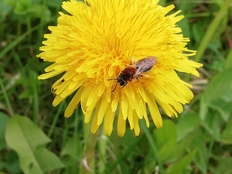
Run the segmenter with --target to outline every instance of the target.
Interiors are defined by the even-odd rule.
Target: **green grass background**
[[[176,119],[169,119],[164,115],[164,127],[157,130],[153,124],[148,130],[144,125],[144,121],[139,122],[142,128],[141,136],[137,137],[128,129],[124,137],[118,137],[115,130],[110,137],[105,136],[100,129],[97,139],[96,148],[92,172],[83,172],[80,167],[84,157],[84,147],[88,139],[89,126],[83,123],[83,115],[79,108],[70,119],[64,119],[63,114],[70,97],[55,108],[51,104],[54,97],[50,90],[55,78],[43,81],[38,81],[37,76],[43,73],[47,64],[36,58],[43,39],[43,35],[49,32],[47,26],[56,25],[57,14],[61,9],[62,0],[0,0],[0,7],[0,174],[19,174],[23,173],[34,174],[76,174],[81,173],[112,174],[156,174],[160,173],[177,174],[232,174],[232,66],[232,0],[175,0],[171,1],[161,0],[159,4],[164,5],[175,4],[175,10],[181,10],[185,18],[177,24],[183,29],[184,36],[192,39],[187,48],[198,50],[197,55],[191,59],[205,64],[203,68],[199,69],[201,76],[197,78],[187,75],[182,75],[182,78],[193,85],[194,99],[190,104],[185,106],[184,112]]]

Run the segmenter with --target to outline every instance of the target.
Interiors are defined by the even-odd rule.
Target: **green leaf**
[[[55,1],[45,1],[46,5],[49,7],[51,7],[59,9],[63,0],[57,0]]]
[[[231,77],[232,67],[230,67],[217,75],[214,77],[207,87],[201,99],[200,108],[200,116],[202,120],[204,120],[208,111],[209,107],[219,112],[224,120],[227,121],[232,110],[232,83]]]
[[[188,154],[182,158],[182,159],[175,163],[174,163],[171,165],[170,166],[167,171],[168,174],[183,174],[183,170],[188,166],[194,157],[197,151],[195,150],[192,151]]]
[[[202,38],[204,35],[204,27],[200,27],[203,26],[208,25],[204,22],[206,21],[202,21],[201,20],[197,21],[198,22],[192,24],[192,31],[194,39],[198,42],[200,42]]]
[[[11,6],[16,6],[17,2],[18,1],[12,0],[6,0],[3,2]]]
[[[0,1],[0,22],[4,21],[6,16],[10,13],[11,7],[3,1]]]
[[[205,118],[205,119],[201,124],[205,129],[212,137],[211,138],[213,137],[215,140],[220,141],[221,135],[221,127],[222,127],[224,122],[219,114],[219,113],[212,112],[208,112],[208,113]]]
[[[14,12],[19,15],[24,14],[28,13],[27,12],[30,8],[31,4],[29,0],[21,0],[16,2],[18,2],[16,5]]]
[[[159,156],[161,160],[164,160],[171,154],[177,140],[177,132],[175,124],[171,121],[166,119],[165,121],[164,119],[163,127],[159,129],[156,129],[154,133],[156,143],[158,151],[159,151]]]
[[[42,19],[46,22],[49,22],[51,19],[51,13],[50,11],[46,6],[37,4],[32,4],[30,8],[27,11],[27,15],[30,16],[31,19],[36,18],[44,18]]]
[[[61,152],[62,160],[64,163],[66,167],[65,170],[66,173],[78,173],[79,169],[79,166],[77,165],[76,164],[80,162],[82,158],[80,157],[82,157],[83,149],[82,149],[80,140],[76,137],[73,137],[69,140],[68,140]]]
[[[164,161],[167,163],[171,163],[181,158],[182,158],[185,153],[187,145],[189,141],[188,135],[187,137],[183,139],[179,142],[176,143],[174,148],[171,154],[168,158],[168,159]]]
[[[50,140],[33,122],[26,117],[16,116],[9,120],[7,125],[6,132],[6,141],[9,147],[16,151],[19,157],[20,161],[20,165],[22,169],[25,174],[42,174],[48,171],[51,171],[63,167],[62,163],[56,155],[50,152],[44,147]]]
[[[167,0],[159,0],[158,4],[162,6],[166,6],[167,2]]]
[[[177,134],[178,136],[177,141],[180,141],[181,140],[194,130],[194,128],[200,124],[200,119],[198,114],[184,114],[186,115],[182,115],[178,120],[177,127]]]
[[[231,139],[232,135],[232,125],[231,127],[232,123],[232,116],[231,114],[229,119],[226,123],[225,129],[223,131],[221,137],[221,141],[225,143],[232,144],[232,137]]]
[[[10,173],[19,174],[17,173],[22,173],[22,171],[20,167],[18,156],[14,151],[10,150],[11,151],[7,151],[7,152],[4,156],[4,166],[3,168]]]
[[[208,152],[209,149],[207,149],[206,144],[208,140],[205,135],[202,131],[201,129],[197,129],[191,136],[191,141],[189,142],[188,149],[192,150],[197,149],[197,152],[195,156],[194,161],[197,166],[202,172],[202,173],[206,173],[207,169],[208,161],[210,154]]]
[[[44,171],[52,171],[56,169],[58,169],[64,167],[64,166],[60,159],[53,153],[44,147],[38,147],[38,148],[34,150],[35,159],[37,159],[37,162],[38,160],[40,166],[43,170]]]
[[[217,160],[217,166],[215,167],[213,167],[210,169],[212,173],[221,174],[232,174],[232,170],[231,166],[232,162],[232,157],[223,158],[219,158],[219,157],[215,160]]]
[[[73,158],[78,158],[80,157],[82,152],[80,151],[82,151],[81,144],[80,140],[76,137],[71,138],[68,142],[67,140],[67,142],[62,150],[61,155],[62,156],[66,156],[64,155],[75,157]]]
[[[190,26],[188,25],[189,21],[189,19],[190,18],[187,17],[183,18],[180,22],[179,20],[178,25],[182,30],[184,36],[188,36],[189,37],[191,35],[190,30]]]
[[[226,57],[225,67],[227,67],[225,68],[232,67],[232,50],[231,48]]]

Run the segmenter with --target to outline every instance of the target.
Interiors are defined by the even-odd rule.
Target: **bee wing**
[[[152,69],[152,68],[155,64],[157,62],[157,58],[152,56],[148,56],[150,57],[147,57],[138,61],[135,65],[136,69],[136,73],[135,73],[134,77],[138,77],[141,73],[146,72]]]

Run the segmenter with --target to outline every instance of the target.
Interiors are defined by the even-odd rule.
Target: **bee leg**
[[[112,79],[107,79],[108,81],[113,80],[117,80],[117,78],[110,78]]]
[[[114,92],[117,86],[118,82],[117,82],[115,86],[111,92],[112,94]]]
[[[144,75],[140,75],[140,76],[148,78],[152,77],[151,76],[147,74],[142,74]]]
[[[150,78],[150,75],[144,74],[140,74],[134,77],[134,78],[138,80],[139,80],[140,77]]]

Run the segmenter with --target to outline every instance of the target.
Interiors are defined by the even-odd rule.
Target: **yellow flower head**
[[[183,111],[183,105],[189,102],[194,97],[190,89],[191,85],[181,80],[176,73],[178,71],[192,74],[198,76],[196,69],[202,65],[188,59],[188,56],[195,56],[195,51],[187,49],[186,46],[189,39],[182,36],[181,29],[175,24],[183,18],[183,15],[177,16],[181,11],[167,15],[175,6],[162,7],[157,4],[159,0],[90,0],[83,2],[71,0],[63,3],[62,7],[70,14],[59,13],[58,26],[49,27],[51,33],[44,36],[47,40],[43,42],[44,46],[39,49],[43,52],[37,56],[45,61],[52,62],[50,66],[45,69],[45,74],[39,76],[39,79],[47,79],[63,73],[62,77],[53,84],[52,91],[56,96],[52,104],[56,106],[68,96],[75,92],[75,93],[65,112],[65,116],[70,118],[79,102],[85,116],[85,124],[92,120],[91,132],[95,133],[103,121],[105,133],[109,136],[113,129],[114,118],[117,122],[117,131],[119,136],[123,136],[126,129],[126,122],[128,121],[131,128],[138,136],[140,132],[139,119],[145,119],[148,128],[150,115],[157,128],[162,127],[162,119],[158,107],[159,105],[169,117],[176,116]],[[145,62],[149,58],[153,58],[153,64]],[[133,69],[133,73],[127,72],[126,68]],[[141,69],[139,74],[135,75],[139,68]],[[123,71],[127,76],[122,76]],[[120,83],[115,87],[116,83]]]

